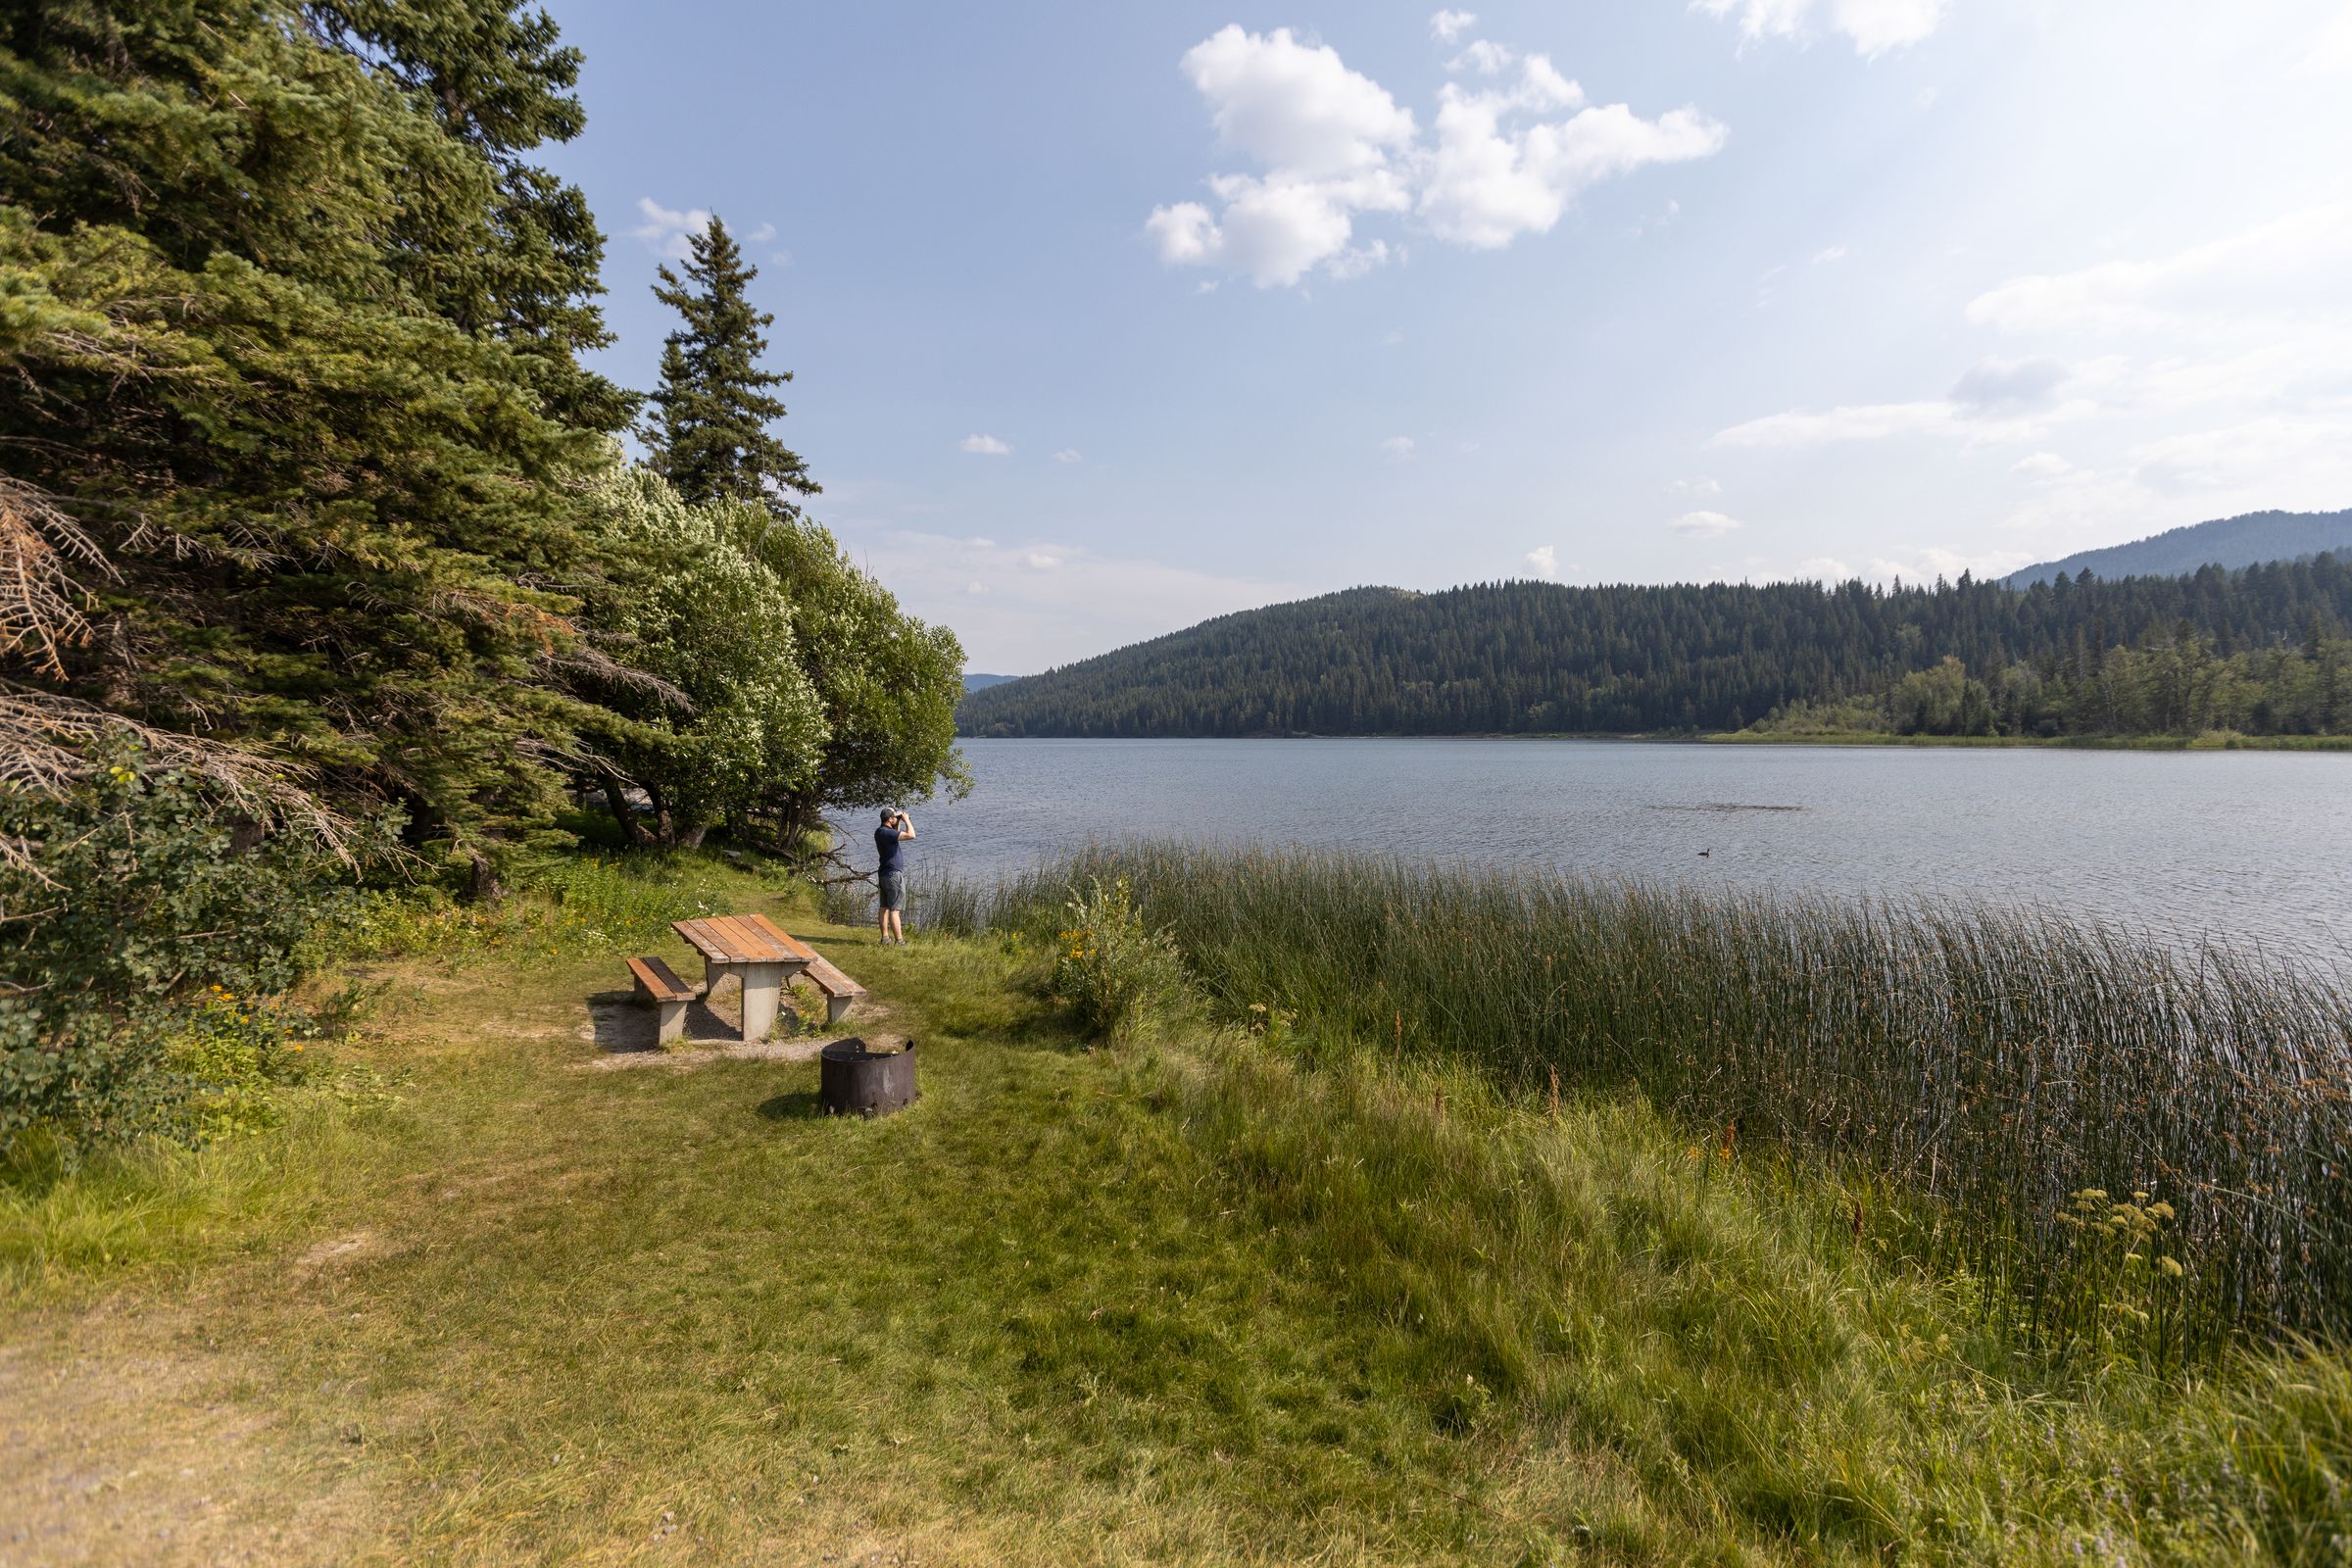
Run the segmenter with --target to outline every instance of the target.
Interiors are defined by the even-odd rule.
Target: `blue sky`
[[[609,235],[610,373],[649,387],[668,321],[649,294],[655,265],[710,210],[748,240],[792,412],[781,430],[826,487],[810,508],[917,612],[957,628],[974,668],[1024,673],[1245,607],[1373,581],[1428,588],[1519,575],[1579,582],[1984,573],[2244,510],[2352,507],[2352,7],[2339,0],[1646,0],[1607,5],[1393,6],[758,4],[555,0],[550,9],[584,52],[588,132],[550,161],[586,189]]]

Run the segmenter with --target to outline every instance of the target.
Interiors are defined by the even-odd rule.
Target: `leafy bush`
[[[449,959],[467,959],[505,953],[589,953],[653,943],[664,936],[671,921],[717,913],[717,904],[691,879],[692,860],[658,851],[569,854],[522,868],[512,897],[492,905],[462,905],[437,887],[370,891],[315,943],[317,956],[429,956]]]
[[[251,1132],[274,1125],[279,1118],[278,1087],[302,1080],[310,1015],[277,998],[246,998],[216,984],[198,997],[167,1039],[167,1065],[183,1080],[186,1097],[173,1118],[203,1141]]]
[[[1073,887],[1064,908],[1068,924],[1059,934],[1060,942],[1051,980],[1054,994],[1074,1007],[1086,1026],[1107,1038],[1124,1041],[1147,1036],[1162,1026],[1178,1010],[1186,991],[1186,976],[1174,941],[1166,931],[1146,927],[1127,880],[1121,877],[1107,884],[1093,878],[1083,892]]]
[[[298,976],[296,951],[312,921],[342,910],[349,899],[325,854],[303,842],[233,818],[187,773],[148,769],[137,752],[123,748],[106,759],[90,784],[65,800],[0,792],[0,835],[22,847],[21,857],[0,862],[0,1151],[33,1126],[46,1124],[69,1146],[158,1126],[201,1088],[197,1075],[226,1062],[213,997],[278,997]]]

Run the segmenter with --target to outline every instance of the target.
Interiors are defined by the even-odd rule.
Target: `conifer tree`
[[[691,236],[682,277],[666,266],[660,269],[656,298],[679,312],[684,324],[666,338],[647,441],[656,468],[690,506],[731,500],[759,503],[787,522],[799,514],[793,496],[819,493],[801,457],[789,449],[768,428],[788,411],[769,390],[792,380],[791,371],[769,371],[760,365],[773,316],[751,305],[747,288],[759,272],[715,215],[703,232]]]
[[[529,148],[577,130],[576,61],[542,15],[506,0],[364,0],[306,8],[281,0],[158,5],[137,0],[28,0],[0,10],[0,285],[13,303],[0,331],[0,580],[43,584],[39,597],[0,593],[0,681],[75,724],[108,713],[277,760],[333,797],[404,808],[414,841],[490,888],[497,859],[548,822],[570,717],[544,673],[574,640],[571,585],[593,569],[577,522],[576,475],[601,465],[626,403],[572,359],[604,333],[592,300],[597,238],[578,194],[527,161]]]

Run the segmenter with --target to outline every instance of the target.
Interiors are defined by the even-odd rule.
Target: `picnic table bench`
[[[695,992],[659,957],[648,956],[627,960],[636,993],[658,1007],[658,1041],[664,1044],[679,1038],[683,1031],[687,1004],[695,999]]]
[[[763,1039],[775,1021],[784,985],[796,977],[807,977],[827,999],[827,1023],[839,1022],[865,991],[805,944],[791,936],[762,914],[702,918],[673,922],[673,930],[703,956],[706,970],[705,1001],[727,974],[739,977],[742,987],[742,1038],[748,1042]]]

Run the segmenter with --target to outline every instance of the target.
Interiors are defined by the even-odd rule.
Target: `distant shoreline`
[[[1845,747],[1928,747],[1996,749],[2035,748],[2040,749],[2158,751],[2280,751],[2352,752],[2352,736],[2246,736],[2241,734],[2186,736],[2156,735],[2027,737],[1912,735],[1832,732],[1805,734],[1774,734],[1740,731],[1699,737],[1706,744]]]
[[[1086,735],[957,735],[957,741],[1142,741],[1219,740],[1273,742],[1307,740],[1452,740],[1606,742],[1654,744],[1854,748],[2047,749],[2116,751],[2194,751],[2352,752],[2352,736],[2171,736],[2167,735],[2040,737],[1908,735],[1863,732],[1776,734],[1741,731],[1701,733],[1512,732],[1350,732],[1228,735],[1090,736]]]

